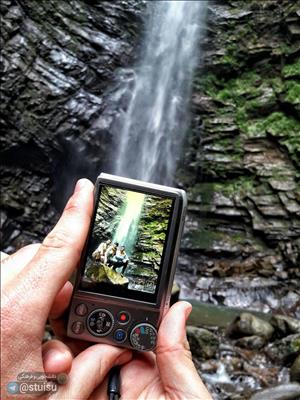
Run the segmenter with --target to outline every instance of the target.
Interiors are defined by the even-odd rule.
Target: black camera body
[[[164,313],[168,310],[186,209],[186,195],[183,190],[105,174],[101,174],[96,181],[94,209],[90,230],[78,271],[69,314],[67,336],[93,342],[106,343],[142,351],[155,350],[158,328]]]

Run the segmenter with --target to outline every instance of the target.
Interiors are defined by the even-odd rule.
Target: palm
[[[132,360],[121,368],[122,390],[122,396],[125,400],[140,399],[146,400],[161,399],[187,399],[194,400],[199,399],[199,393],[203,396],[202,398],[207,400],[211,398],[199,377],[194,367],[190,352],[186,341],[180,346],[169,344],[167,340],[161,339],[157,357],[154,353],[143,353],[135,354]]]
[[[132,361],[122,367],[122,393],[124,393],[121,398],[128,399],[161,399],[168,398],[161,380],[156,362],[156,356],[152,353],[136,354]]]

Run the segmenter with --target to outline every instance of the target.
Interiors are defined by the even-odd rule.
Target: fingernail
[[[82,190],[85,186],[86,187],[88,180],[84,178],[80,179],[79,179],[76,184],[74,192],[75,193]]]
[[[185,320],[186,322],[192,310],[192,306],[189,302],[188,304],[190,305],[186,307],[185,314]]]
[[[59,361],[65,358],[65,353],[55,349],[49,349],[42,355],[44,363],[46,363],[49,361],[53,362],[53,360],[55,361]]]

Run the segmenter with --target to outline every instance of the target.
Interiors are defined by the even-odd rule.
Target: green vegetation
[[[216,99],[223,101],[232,101],[238,104],[243,104],[247,98],[253,98],[259,96],[262,92],[262,82],[259,76],[254,72],[250,71],[241,75],[240,77],[232,79],[225,83],[224,88],[216,94]]]
[[[300,123],[293,118],[286,115],[281,112],[274,112],[261,123],[265,130],[275,136],[295,135],[299,136],[300,128]]]
[[[292,158],[295,162],[299,162],[299,155],[298,155],[300,147],[300,122],[291,116],[288,116],[281,112],[274,112],[266,118],[261,118],[256,120],[248,121],[240,125],[241,129],[250,137],[264,137],[268,134],[279,139],[279,143],[285,147],[286,147]]]
[[[282,70],[282,74],[285,78],[289,78],[300,77],[300,58],[294,63],[285,65],[283,69]]]
[[[293,80],[290,80],[285,83],[285,90],[286,94],[284,100],[292,104],[299,104],[300,102],[300,83],[297,82]]]
[[[198,183],[191,188],[189,192],[191,198],[189,199],[192,201],[201,203],[210,204],[213,197],[213,195],[215,191],[215,187],[214,183]]]
[[[290,152],[292,153],[298,149],[300,149],[300,122],[294,118],[286,115],[281,112],[274,112],[266,118],[262,118],[254,121],[248,121],[248,124],[244,128],[245,132],[251,137],[259,135],[263,136],[267,134],[267,133],[275,137],[282,138],[281,143],[285,144]]]
[[[219,182],[215,185],[215,192],[219,192],[228,197],[230,197],[234,195],[235,194],[244,195],[248,193],[254,192],[257,182],[254,177],[248,176],[241,176],[236,179],[228,181],[223,183]]]
[[[271,76],[267,78],[260,75],[254,71],[248,71],[235,78],[226,81],[222,78],[218,78],[213,74],[209,74],[205,77],[197,82],[202,91],[213,98],[216,102],[224,104],[224,107],[219,107],[217,116],[219,115],[232,117],[232,113],[228,114],[228,106],[233,107],[234,117],[237,126],[246,137],[255,138],[271,136],[277,137],[281,145],[285,147],[291,155],[292,159],[297,162],[298,158],[296,154],[300,148],[300,124],[297,119],[280,111],[275,111],[277,95],[282,93],[284,101],[296,105],[300,103],[300,84],[294,80],[289,80],[283,81],[280,76]],[[238,142],[235,138],[229,139],[221,136],[217,144],[224,147],[224,152],[229,151],[233,161],[238,160],[243,155],[243,140],[240,136]],[[283,68],[283,77],[293,77],[299,73],[300,62],[298,61],[293,64],[287,65]],[[219,130],[222,131],[222,125]]]

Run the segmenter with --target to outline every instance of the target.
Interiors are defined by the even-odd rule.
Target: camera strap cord
[[[110,370],[109,374],[107,391],[108,397],[109,400],[119,400],[120,398],[120,367],[114,367]]]

